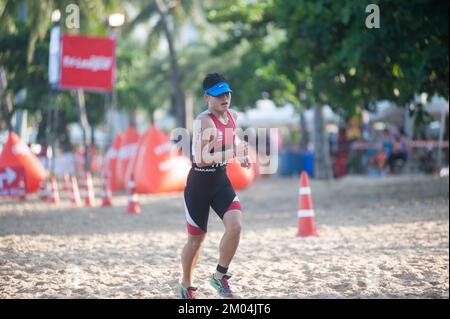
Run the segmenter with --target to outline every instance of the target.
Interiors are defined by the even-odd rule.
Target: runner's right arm
[[[234,151],[232,146],[231,146],[224,150],[220,151],[215,151],[212,153],[210,152],[211,148],[211,143],[215,140],[216,129],[212,120],[207,116],[201,116],[194,121],[193,132],[193,159],[195,164],[199,167],[204,167],[222,163],[231,159],[234,157]]]

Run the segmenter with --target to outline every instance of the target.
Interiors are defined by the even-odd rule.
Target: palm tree
[[[66,10],[73,1],[67,0],[0,0],[0,34],[15,34],[19,30],[20,26],[25,26],[29,31],[27,37],[27,55],[26,62],[28,64],[20,67],[26,68],[33,63],[33,59],[36,46],[38,42],[44,39],[52,26],[51,15],[54,10],[59,9],[63,15],[69,13]],[[106,33],[105,19],[107,16],[107,12],[113,12],[113,9],[118,8],[123,1],[119,0],[105,1],[107,0],[81,0],[76,2],[80,15],[80,29],[68,30],[73,32],[102,34]],[[5,106],[0,108],[2,118],[10,119],[13,108],[10,97],[9,104],[7,98],[13,95],[12,89],[8,88],[8,92],[4,89],[0,97],[0,106],[2,105],[1,100],[5,99]],[[79,105],[79,116],[82,127],[87,125],[87,115],[84,107]],[[0,68],[8,61],[0,61]],[[84,96],[76,100],[84,102]],[[62,29],[65,29],[65,23],[61,23]],[[49,105],[49,115],[52,107]],[[12,126],[7,122],[8,127]]]
[[[153,21],[153,25],[146,39],[146,46],[150,55],[160,43],[161,37],[166,40],[169,52],[170,70],[170,77],[173,88],[172,99],[176,114],[177,124],[180,127],[186,127],[185,95],[182,86],[182,76],[179,69],[176,49],[174,45],[174,40],[175,36],[178,32],[179,28],[191,13],[195,11],[198,2],[191,0],[179,0],[166,2],[162,0],[141,1],[141,9],[138,15],[124,28],[125,33],[129,33],[141,24],[149,21]]]
[[[27,62],[31,63],[37,42],[43,40],[52,26],[51,15],[54,10],[59,9],[64,14],[68,5],[73,4],[74,0],[0,0],[0,33],[12,33],[16,32],[19,23],[24,23],[29,27],[30,31],[27,54]],[[94,31],[95,33],[104,32],[105,28],[104,22],[108,11],[112,12],[114,8],[120,7],[124,0],[114,0],[110,1],[102,0],[81,0],[75,2],[80,10],[80,14],[84,23],[81,24],[81,32],[87,32]]]
[[[36,44],[38,40],[43,39],[51,24],[50,15],[48,19],[39,19],[42,15],[42,11],[47,8],[48,2],[42,1],[29,1],[23,0],[19,1],[9,0],[0,0],[0,34],[7,35],[17,33],[21,25],[28,25],[30,30],[27,51],[27,64],[31,63]],[[0,61],[0,67],[4,84],[0,96],[0,113],[1,117],[5,122],[9,130],[12,130],[11,118],[13,110],[13,90],[7,86],[8,80],[8,69],[4,67],[6,62],[3,57]]]

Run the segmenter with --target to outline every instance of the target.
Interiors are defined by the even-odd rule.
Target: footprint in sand
[[[178,285],[179,281],[178,279],[174,279],[166,281],[166,284],[170,286],[173,286],[174,287]]]
[[[350,289],[352,286],[352,284],[350,283],[342,283],[340,284],[330,285],[329,287],[333,289],[338,291]]]
[[[47,284],[43,281],[37,281],[39,282],[35,282],[34,285],[35,286],[39,286]]]
[[[273,272],[284,275],[285,274],[289,273],[290,271],[291,273],[291,270],[283,269],[274,269]]]
[[[357,284],[360,288],[366,288],[367,287],[367,283],[363,281],[358,281]]]
[[[270,257],[270,261],[274,262],[278,262],[282,260],[278,257],[275,256],[271,258]]]
[[[405,272],[401,273],[393,274],[392,276],[402,280],[410,280],[412,281],[417,279],[417,277],[416,275],[411,273],[406,273]]]
[[[394,267],[383,264],[381,264],[380,266],[379,264],[379,269],[380,269],[384,271],[390,271],[394,269]]]
[[[24,275],[19,273],[19,274],[14,275],[14,277],[15,279],[24,280],[26,279],[26,275],[25,277]]]

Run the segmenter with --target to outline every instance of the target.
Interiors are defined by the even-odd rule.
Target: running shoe
[[[184,288],[181,283],[180,283],[178,288],[179,292],[180,299],[196,299],[196,296],[195,291],[198,289],[194,287],[192,287]]]
[[[231,277],[230,275],[225,275],[220,279],[216,279],[213,274],[210,278],[209,283],[210,281],[211,286],[216,289],[220,296],[224,297],[228,297],[228,298],[233,296],[233,293],[230,288],[228,281]]]

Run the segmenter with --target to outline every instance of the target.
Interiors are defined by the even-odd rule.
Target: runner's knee
[[[201,235],[197,236],[189,236],[188,239],[188,243],[189,247],[195,250],[196,250],[200,248],[206,236],[207,235]]]
[[[234,221],[230,222],[225,225],[226,231],[232,233],[236,234],[240,234],[242,230],[242,228],[241,224],[239,220]]]

